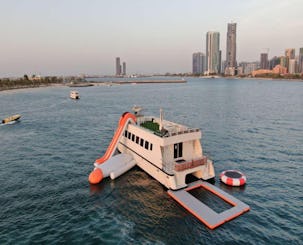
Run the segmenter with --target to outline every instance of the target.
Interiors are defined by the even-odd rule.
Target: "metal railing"
[[[198,128],[189,128],[182,125],[177,124],[166,121],[166,125],[164,125],[164,131],[162,132],[155,132],[155,134],[161,137],[167,137],[179,135],[189,133],[198,132],[201,130]],[[137,120],[139,125],[145,122],[152,121],[159,124],[158,120],[157,118],[149,117],[143,117]]]
[[[163,170],[169,174],[173,174],[174,172],[175,171],[180,172],[178,171],[183,171],[189,169],[199,166],[205,165],[207,162],[207,158],[206,156],[202,156],[202,157],[188,161],[180,162],[173,162],[167,163],[163,165]]]

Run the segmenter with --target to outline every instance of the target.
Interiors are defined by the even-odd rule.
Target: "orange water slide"
[[[110,144],[105,153],[102,157],[96,160],[95,163],[100,164],[101,164],[110,158],[111,158],[116,149],[118,143],[121,135],[123,133],[126,126],[131,120],[134,122],[136,122],[136,117],[132,113],[126,112],[121,115],[118,126]]]

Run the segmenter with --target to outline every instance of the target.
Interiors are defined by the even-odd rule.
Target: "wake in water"
[[[12,122],[5,123],[1,123],[0,126],[10,125],[13,124],[18,123],[18,121],[10,121]]]

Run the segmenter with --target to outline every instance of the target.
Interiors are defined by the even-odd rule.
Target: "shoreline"
[[[20,90],[25,89],[37,88],[58,87],[67,87],[71,88],[84,87],[103,86],[116,85],[124,85],[145,84],[157,84],[170,83],[168,84],[177,83],[185,83],[188,81],[184,80],[145,80],[137,81],[139,80],[136,80],[132,81],[109,81],[91,82],[75,84],[57,83],[47,84],[43,84],[34,86],[30,85],[28,86],[24,85],[20,85],[12,87],[6,88],[0,88],[0,93],[4,91]]]
[[[58,83],[44,84],[33,86],[32,85],[28,86],[24,85],[24,86],[20,85],[12,87],[6,88],[0,88],[0,93],[6,91],[11,91],[16,90],[41,88],[54,87],[67,87],[71,88],[82,87],[105,86],[120,85],[126,85],[149,84],[174,84],[187,83],[187,80],[182,79],[184,80],[150,80],[116,81],[107,81],[91,82],[75,84]],[[232,79],[239,80],[237,79],[250,80],[259,80],[274,81],[297,82],[303,82],[303,79],[272,78],[250,77],[215,77],[214,80],[219,79]],[[188,77],[191,78],[209,79],[211,78],[205,77]]]
[[[55,84],[40,85],[36,86],[19,86],[7,88],[0,88],[0,93],[3,92],[18,90],[22,90],[33,89],[40,88],[57,87],[63,87],[67,85],[64,84],[57,83]]]

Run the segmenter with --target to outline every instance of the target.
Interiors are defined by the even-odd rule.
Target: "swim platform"
[[[186,188],[176,191],[168,190],[168,194],[187,210],[197,218],[209,228],[214,229],[228,221],[233,219],[250,210],[250,207],[246,204],[213,185],[205,181],[199,180],[189,184]],[[203,188],[208,191],[214,194],[231,205],[233,207],[222,212],[218,213],[199,200],[188,192],[192,190],[198,188]]]

